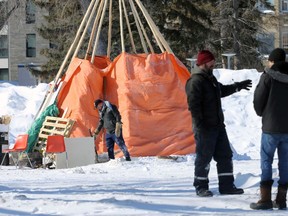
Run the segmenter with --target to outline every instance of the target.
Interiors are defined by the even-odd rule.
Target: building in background
[[[37,7],[28,0],[26,1],[22,0],[15,14],[13,14],[5,26],[0,31],[0,81],[7,81],[21,85],[34,85],[41,81],[30,73],[29,68],[33,68],[37,70],[41,70],[41,65],[47,61],[46,57],[40,55],[40,51],[44,48],[49,48],[50,42],[44,39],[37,33],[36,28],[44,22],[43,15],[47,14],[47,12]],[[267,10],[259,4],[258,7],[263,13],[263,19],[267,21],[266,31],[264,35],[259,33],[258,38],[265,43],[259,48],[259,52],[264,55],[268,55],[274,48],[279,47],[284,48],[288,54],[288,0],[269,0],[271,4],[275,6],[275,11],[271,11]],[[4,3],[8,5],[14,3],[10,0],[0,0],[0,6]],[[278,18],[273,22],[269,22],[272,16]]]
[[[19,1],[20,3],[19,7],[9,19],[6,26],[0,31],[0,81],[7,81],[21,85],[36,85],[39,81],[36,77],[31,74],[29,70],[32,67],[41,70],[41,65],[48,60],[40,54],[41,49],[49,47],[49,42],[38,35],[36,28],[44,22],[43,16],[46,12],[38,8],[28,0],[29,1]],[[0,0],[0,4],[8,4],[8,8],[12,6],[12,1]]]
[[[0,31],[0,81],[3,80],[9,80],[9,78],[8,53],[9,46],[8,45],[8,25],[4,25],[4,26]],[[0,7],[3,8],[7,8],[3,5],[6,4],[7,4],[7,2],[2,0],[0,0]]]
[[[259,40],[260,40],[265,43],[260,47],[259,48],[259,52],[260,52],[264,55],[268,55],[274,48],[279,47],[283,48],[288,54],[288,0],[269,0],[269,1],[274,7],[275,11],[268,10],[260,5],[259,4],[259,8],[263,13],[263,18],[266,24],[265,23],[264,29],[266,30],[265,35],[263,35],[259,34]]]
[[[40,66],[48,60],[40,54],[41,49],[49,47],[49,42],[38,35],[36,28],[44,22],[43,15],[45,15],[45,11],[44,11],[39,8],[35,7],[35,5],[29,1],[21,1],[24,2],[21,6],[17,11],[17,16],[13,16],[8,22],[9,48],[9,63],[10,81],[18,80],[19,85],[35,85],[38,81],[36,77],[32,76],[29,70],[29,67],[35,67],[40,68]]]

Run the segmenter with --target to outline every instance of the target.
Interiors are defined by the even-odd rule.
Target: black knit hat
[[[279,48],[277,48],[273,50],[270,54],[268,59],[269,61],[273,61],[274,63],[277,62],[281,61],[285,61],[286,57],[286,53],[283,49]]]
[[[98,99],[94,101],[94,107],[97,108],[97,106],[101,103],[103,103],[103,100],[99,99]]]

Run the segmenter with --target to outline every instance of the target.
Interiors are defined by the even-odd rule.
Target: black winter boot
[[[223,195],[232,195],[243,194],[244,192],[245,191],[241,188],[237,188],[234,184],[234,179],[233,175],[229,176],[218,176],[219,184],[219,193]]]
[[[213,195],[213,194],[210,190],[203,188],[198,188],[200,189],[196,189],[196,194],[200,197],[212,197]]]
[[[244,192],[245,191],[241,188],[238,188],[234,185],[232,185],[232,187],[225,189],[219,190],[220,194],[225,195],[232,195],[243,194]]]
[[[260,191],[261,199],[256,203],[252,203],[250,204],[250,208],[256,210],[268,210],[273,208],[273,204],[271,198],[271,192],[273,181],[274,180],[269,180],[271,181],[264,181],[260,182]]]
[[[273,202],[273,208],[278,208],[280,210],[285,210],[287,209],[286,198],[287,192],[287,188],[288,184],[282,185],[279,184],[278,187],[278,191],[277,193],[276,198]]]

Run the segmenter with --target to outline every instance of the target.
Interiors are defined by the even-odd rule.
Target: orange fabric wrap
[[[120,112],[122,117],[123,127],[123,136],[131,156],[165,156],[173,154],[181,155],[195,152],[195,146],[194,139],[191,127],[191,116],[188,110],[185,91],[186,80],[189,78],[190,74],[186,68],[174,55],[166,53],[159,54],[139,55],[134,55],[126,53],[122,53],[106,68],[101,73],[98,65],[98,68],[87,61],[78,59],[74,59],[67,71],[64,81],[65,84],[61,90],[58,97],[58,107],[62,109],[69,107],[68,115],[65,117],[75,119],[77,122],[70,136],[75,137],[88,136],[87,132],[89,128],[95,129],[98,123],[98,112],[93,107],[94,99],[101,98],[106,95],[105,99],[118,106]],[[101,139],[97,140],[97,144],[98,154],[106,150]],[[106,58],[99,58],[94,61],[101,61],[100,68],[103,68],[104,61],[108,62]],[[106,77],[106,84],[103,90],[103,78]],[[121,153],[116,156],[122,156]]]
[[[60,115],[62,115],[65,109],[68,108],[68,112],[64,117],[72,119],[76,121],[71,132],[70,137],[85,137],[90,136],[89,131],[90,127],[94,131],[95,126],[98,122],[98,114],[97,110],[94,110],[94,102],[95,98],[102,97],[103,82],[103,78],[99,69],[92,65],[88,60],[84,60],[76,58],[71,61],[71,62],[64,78],[62,88],[59,93],[57,99],[57,105],[60,110]]]

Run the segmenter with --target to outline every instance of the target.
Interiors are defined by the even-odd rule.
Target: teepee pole
[[[97,5],[98,2],[95,3],[89,18],[87,22],[84,30],[81,37],[79,42],[76,48],[73,56],[72,59],[76,57],[77,56],[81,46],[82,46],[85,36],[88,30],[90,24],[93,18],[96,11]]]
[[[112,33],[112,0],[110,0],[109,11],[109,20],[108,35],[108,39],[107,52],[107,56],[110,60],[111,49]]]
[[[141,2],[142,1],[136,0],[135,0],[142,12],[147,21],[149,26],[150,26],[151,30],[155,31],[156,35],[155,34],[155,39],[159,38],[160,42],[161,41],[167,52],[172,53],[173,53],[172,49],[170,47],[167,42],[164,38],[160,32],[158,28],[155,24],[145,8]]]
[[[121,4],[122,0],[119,0],[119,7],[120,23],[120,30],[121,42],[122,52],[125,52],[125,45],[124,40],[123,25],[123,19],[122,8]]]
[[[107,4],[108,0],[103,0],[105,1],[104,6],[101,17],[98,29],[96,36],[96,37],[95,41],[92,55],[91,62],[93,64],[95,59],[95,55],[97,47],[98,44],[101,31],[101,29],[103,22],[107,6]]]
[[[131,0],[129,0],[131,7],[132,12],[137,26],[138,32],[139,33],[142,45],[146,54],[148,54],[148,50],[146,44],[144,40],[143,36],[144,33],[144,36],[151,52],[154,53],[154,51],[153,47],[150,42],[149,37],[148,37],[145,29],[142,23],[139,15],[136,9],[134,2]],[[141,33],[143,32],[143,34]]]
[[[99,4],[98,10],[97,13],[96,18],[95,18],[91,33],[85,56],[85,59],[88,59],[90,53],[91,56],[92,44],[95,37],[96,30],[100,17],[103,6],[103,3],[100,4],[100,0],[97,0],[97,5]]]
[[[125,5],[125,1],[122,1],[123,5],[124,14],[126,19],[126,23],[128,28],[130,39],[132,47],[134,53],[137,53],[133,37],[130,25],[129,19],[127,13],[126,7]]]
[[[89,15],[93,5],[94,5],[95,0],[91,0],[93,1],[91,2],[79,27],[73,42],[68,51],[57,73],[53,83],[50,88],[49,91],[44,99],[44,100],[37,114],[36,113],[36,117],[37,119],[38,115],[42,113],[49,103],[51,99],[55,88],[57,84],[59,79],[61,76],[65,66],[67,64],[68,60],[72,53],[72,52],[79,40],[80,34],[82,30],[83,29],[88,16]]]
[[[83,29],[87,19],[90,13],[95,2],[95,0],[92,0],[82,21],[78,30],[75,38],[66,55],[57,74],[56,79],[57,81],[62,73],[67,62],[72,53],[73,50],[77,44],[79,40],[82,29]]]
[[[138,2],[135,0],[138,5],[138,6],[142,12],[142,15],[143,13],[145,20],[146,18],[146,21],[148,24],[153,34],[157,44],[159,47],[162,53],[163,51],[164,53],[164,49],[161,43],[161,42],[158,37],[156,33],[153,28],[152,23],[151,25],[149,18],[148,20],[146,13],[145,15],[146,10],[145,12],[141,7],[142,5],[139,6]]]

